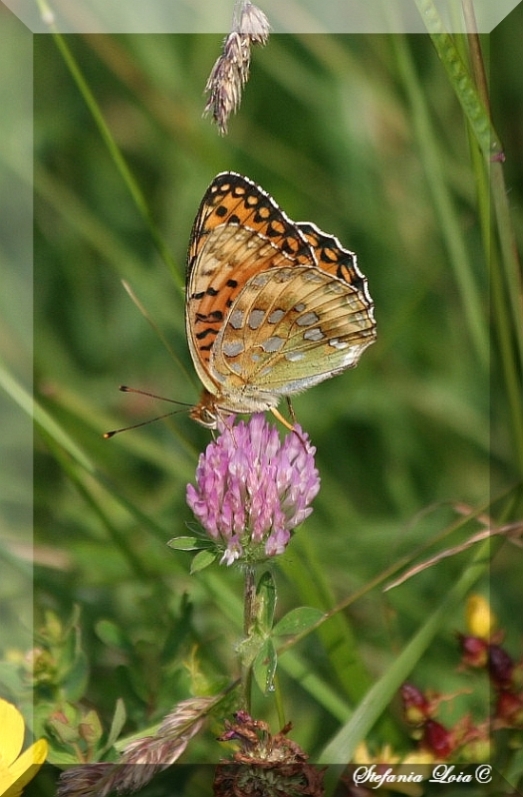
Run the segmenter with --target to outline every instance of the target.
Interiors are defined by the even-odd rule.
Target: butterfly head
[[[216,405],[216,397],[206,390],[204,390],[198,403],[189,412],[190,417],[204,427],[210,429],[216,429],[219,415],[219,411]]]

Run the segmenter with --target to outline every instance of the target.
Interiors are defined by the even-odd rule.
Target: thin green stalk
[[[511,291],[504,283],[503,274],[497,252],[493,249],[491,255],[491,292],[494,322],[498,342],[501,365],[510,416],[511,434],[511,441],[519,473],[523,476],[523,422],[522,399],[520,373],[516,360],[514,345],[514,338],[521,336],[521,328],[514,328],[507,308],[510,304],[506,293]],[[501,407],[501,412],[506,408]]]
[[[47,21],[57,47],[91,114],[102,138],[138,210],[148,226],[155,245],[161,257],[168,267],[175,281],[181,286],[182,281],[171,255],[151,215],[148,205],[140,188],[112,135],[98,104],[86,80],[65,39],[58,31],[54,23],[52,12],[45,0],[37,0],[38,5],[43,19]]]
[[[155,522],[151,515],[141,511],[116,488],[102,472],[98,469],[84,452],[53,418],[38,404],[24,387],[14,378],[0,360],[0,386],[33,421],[45,437],[48,443],[52,443],[53,453],[60,452],[66,462],[71,462],[76,469],[80,468],[96,480],[100,486],[110,494],[144,529],[148,529],[159,539],[163,541],[168,540],[168,532]]]
[[[274,677],[274,697],[276,710],[278,718],[279,727],[283,728],[286,723],[285,707],[283,701],[283,694],[282,689],[280,684],[280,680],[277,673],[276,673]]]
[[[489,231],[487,251],[490,255],[491,275],[491,285],[494,311],[494,321],[497,332],[510,412],[514,452],[520,471],[523,476],[523,416],[521,404],[522,390],[520,375],[523,364],[523,318],[521,272],[517,254],[517,247],[509,209],[503,171],[502,160],[494,160],[490,165],[490,185],[493,210],[484,229]],[[471,63],[476,84],[483,103],[490,117],[490,104],[488,86],[472,0],[462,0],[464,14],[467,28]],[[498,238],[501,252],[501,263],[498,256],[496,243]],[[493,226],[497,233],[497,238],[491,234]]]
[[[473,130],[479,146],[487,160],[500,155],[502,151],[500,140],[491,122],[489,114],[451,37],[445,29],[438,12],[432,0],[415,0],[426,28],[431,38],[437,53],[447,73],[464,112]]]
[[[475,84],[482,101],[490,116],[490,107],[487,78],[483,58],[477,27],[474,8],[470,0],[462,0],[462,4],[468,37],[470,61],[474,77]]]
[[[457,607],[462,603],[467,593],[489,566],[491,541],[487,540],[474,554],[470,563],[464,570],[459,580],[430,617],[428,617],[419,630],[381,678],[372,687],[356,709],[349,721],[324,748],[317,763],[324,764],[346,763],[352,759],[356,746],[368,733],[392,698],[426,650],[440,629],[456,611]]]
[[[143,560],[132,548],[129,544],[128,535],[121,533],[103,509],[101,503],[97,501],[87,487],[81,475],[80,467],[57,445],[55,440],[46,433],[44,429],[40,429],[40,433],[62,469],[68,476],[87,505],[103,526],[114,546],[119,552],[137,578],[143,581],[150,579],[150,573],[144,565]]]
[[[523,306],[521,302],[522,290],[521,268],[518,258],[516,241],[512,224],[503,172],[502,163],[492,163],[491,168],[491,186],[494,208],[494,219],[497,224],[497,230],[504,269],[505,282],[512,316],[513,328],[516,332],[515,341],[519,351],[519,364],[523,369]]]
[[[469,36],[470,56],[474,79],[470,74],[450,35],[446,31],[432,0],[416,0],[419,10],[452,86],[467,118],[471,131],[490,169],[490,192],[493,214],[487,226],[485,208],[486,200],[481,202],[484,242],[491,269],[491,288],[494,312],[494,323],[499,346],[510,417],[512,443],[517,466],[523,474],[523,414],[521,410],[522,387],[520,375],[523,362],[523,309],[521,305],[521,273],[517,255],[516,243],[510,215],[502,167],[503,153],[499,138],[491,122],[487,82],[472,3],[468,0],[463,0],[463,9]],[[482,177],[478,184],[479,193],[484,182]],[[499,241],[500,257],[496,251]]]
[[[397,60],[407,92],[412,111],[412,117],[428,183],[451,263],[459,288],[465,315],[470,333],[479,361],[486,372],[488,367],[489,349],[488,335],[485,324],[483,304],[479,288],[476,284],[473,271],[463,238],[457,213],[453,203],[441,169],[440,146],[431,124],[425,97],[403,37],[399,35],[392,38],[397,55]]]

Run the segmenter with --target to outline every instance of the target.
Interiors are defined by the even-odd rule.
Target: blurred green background
[[[80,467],[49,426],[35,433],[35,624],[40,628],[49,609],[65,623],[79,605],[84,656],[81,690],[107,727],[118,696],[125,700],[129,733],[159,721],[173,704],[195,692],[212,691],[236,674],[234,648],[241,637],[241,575],[217,566],[191,577],[189,556],[166,548],[169,538],[184,534],[191,518],[184,491],[210,435],[182,414],[105,442],[101,433],[170,410],[168,405],[117,391],[122,383],[194,404],[200,391],[186,345],[183,314],[185,257],[192,223],[206,186],[221,170],[235,170],[258,182],[294,220],[311,220],[355,252],[375,303],[378,339],[356,367],[295,399],[295,413],[316,447],[322,487],[311,515],[274,569],[279,591],[278,616],[302,603],[330,610],[400,559],[435,539],[422,558],[463,542],[484,526],[462,515],[491,514],[495,522],[516,521],[520,515],[519,472],[489,291],[489,254],[479,221],[477,176],[463,114],[428,36],[272,36],[266,48],[255,48],[242,106],[223,138],[203,115],[205,82],[222,44],[219,36],[70,36],[65,39],[144,197],[152,222],[177,267],[175,279],[159,253],[147,221],[137,208],[51,35],[34,36],[35,253],[34,296],[35,398],[92,465],[91,473]],[[295,727],[294,737],[314,756],[342,720],[318,684],[328,685],[342,704],[355,704],[451,588],[471,555],[470,551],[443,560],[385,595],[379,585],[295,648],[296,662],[280,669],[285,708]],[[523,79],[520,67],[523,9],[521,5],[482,43],[489,73],[494,123],[506,150],[505,177],[516,234],[521,240]],[[490,597],[510,646],[520,649],[520,578],[512,545],[503,546],[479,590]],[[464,630],[464,612],[451,617],[411,678],[421,685],[450,693],[471,681],[457,672],[456,629]],[[191,747],[188,760],[215,760],[222,753],[211,734]],[[121,280],[126,280],[173,351],[168,350],[124,290]],[[482,716],[487,692],[474,681],[475,695],[463,701]],[[258,715],[276,723],[272,699],[257,697]],[[319,679],[315,686],[299,676],[299,661]],[[401,732],[382,731],[377,740],[401,743]]]

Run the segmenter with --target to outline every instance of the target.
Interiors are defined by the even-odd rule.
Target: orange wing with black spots
[[[204,196],[192,230],[189,249],[187,275],[187,302],[186,309],[188,337],[202,361],[207,364],[214,339],[237,295],[251,276],[266,269],[295,263],[315,265],[310,247],[305,238],[268,195],[248,179],[234,173],[223,173],[216,177]]]
[[[358,271],[355,254],[342,248],[337,239],[322,232],[311,223],[293,223],[268,194],[249,179],[229,172],[217,176],[204,194],[192,231],[187,264],[186,327],[191,356],[205,389],[201,402],[193,411],[193,417],[208,426],[213,426],[218,413],[252,412],[275,407],[281,396],[295,393],[356,364],[362,351],[376,338],[373,308],[365,277]]]

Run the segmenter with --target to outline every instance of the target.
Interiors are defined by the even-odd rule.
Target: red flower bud
[[[401,686],[401,694],[403,703],[405,718],[408,723],[414,725],[419,725],[424,723],[430,715],[430,704],[427,698],[418,688],[411,684],[406,683]]]
[[[475,668],[482,668],[486,667],[488,660],[488,650],[489,646],[486,640],[474,636],[458,634],[458,638],[460,643],[462,655],[462,662],[467,666]]]
[[[453,752],[455,745],[451,733],[442,725],[434,720],[428,719],[425,725],[424,730],[423,738],[421,743],[424,748],[433,753],[436,758],[441,759],[445,759]]]
[[[497,645],[489,645],[489,661],[488,663],[490,676],[493,683],[498,689],[505,689],[510,688],[512,681],[512,677],[514,666],[513,661],[507,652],[501,647]]]
[[[523,728],[523,695],[518,695],[508,691],[503,691],[499,694],[495,712],[495,719],[502,727]]]

